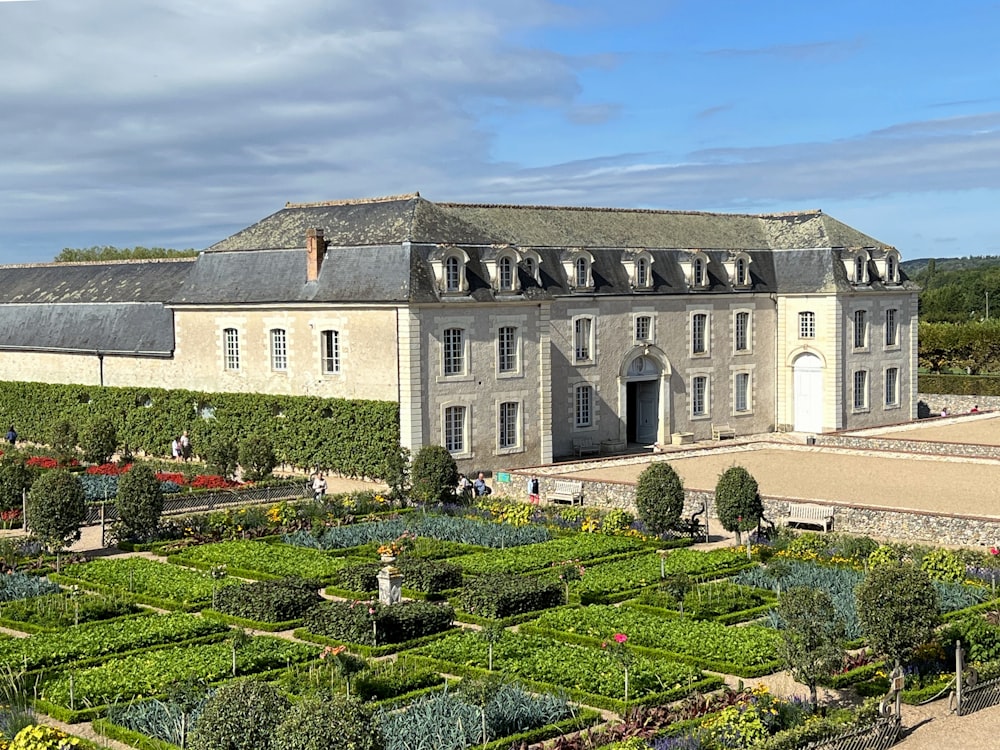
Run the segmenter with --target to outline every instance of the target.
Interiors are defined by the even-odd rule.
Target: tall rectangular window
[[[651,316],[640,315],[635,318],[635,340],[638,342],[646,342],[651,340]]]
[[[450,328],[443,331],[443,372],[444,376],[461,375],[465,372],[464,351],[464,330],[459,328]]]
[[[465,434],[466,406],[451,406],[445,408],[444,417],[444,441],[446,450],[452,453],[465,453]]]
[[[497,344],[498,350],[498,371],[501,373],[514,373],[518,371],[518,328],[510,326],[499,327]]]
[[[697,313],[692,316],[692,354],[703,354],[707,352],[706,341],[707,313]]]
[[[576,362],[584,362],[592,360],[592,343],[593,319],[589,317],[581,317],[574,320],[574,354]]]
[[[887,347],[896,346],[898,342],[897,313],[897,309],[887,309],[885,312],[885,344]]]
[[[321,346],[322,370],[324,374],[331,374],[340,372],[340,357],[339,332],[335,330],[325,330],[321,332]]]
[[[749,411],[749,385],[750,377],[749,373],[736,373],[734,383],[734,410],[737,412],[744,412]]]
[[[693,416],[702,416],[707,414],[707,386],[708,380],[707,376],[697,376],[692,379],[692,394],[691,407]]]
[[[239,335],[237,329],[233,328],[226,328],[223,333],[224,337],[224,365],[226,370],[240,370],[240,365]]]
[[[513,448],[519,446],[519,421],[518,417],[519,409],[519,404],[516,402],[503,402],[499,404],[498,439],[499,448]]]
[[[868,404],[868,384],[867,371],[861,370],[854,372],[853,403],[854,410],[862,410],[867,408]]]
[[[286,371],[288,366],[287,355],[287,342],[286,331],[283,329],[272,329],[270,332],[270,344],[271,366],[272,370],[279,371]]]
[[[576,387],[575,391],[574,416],[574,424],[576,428],[588,427],[592,425],[593,413],[593,387],[589,385],[581,385]]]
[[[899,405],[899,373],[898,368],[888,368],[885,372],[885,391],[884,395],[885,401],[885,406],[890,407]]]
[[[745,311],[740,311],[735,314],[734,323],[734,349],[737,351],[749,351],[749,338],[748,334],[750,313]]]
[[[799,338],[815,338],[815,313],[810,311],[799,312]]]
[[[867,314],[865,310],[856,310],[854,314],[854,349],[863,349],[867,347],[867,340],[868,336],[867,325]]]

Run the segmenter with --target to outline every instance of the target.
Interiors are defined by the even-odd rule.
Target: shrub
[[[455,613],[449,605],[416,601],[410,601],[388,606],[375,602],[359,602],[325,601],[306,612],[303,618],[304,626],[312,633],[333,639],[352,643],[382,645],[402,642],[443,631],[451,627]]]
[[[20,508],[22,506],[23,492],[31,487],[35,475],[25,464],[24,458],[18,453],[4,455],[0,462],[0,509]]]
[[[871,647],[891,662],[903,663],[918,647],[931,640],[939,619],[937,593],[928,573],[911,565],[888,564],[870,570],[857,589],[857,607],[860,624]]]
[[[557,581],[543,581],[537,578],[499,574],[493,574],[474,577],[462,588],[462,608],[469,613],[488,618],[502,618],[517,614],[545,609],[562,605],[564,601],[563,585]]]
[[[299,618],[308,610],[324,599],[316,592],[319,586],[318,582],[295,578],[287,578],[282,580],[257,582],[233,587],[226,587],[217,592],[215,608],[219,611],[235,617],[266,622],[282,622]]]
[[[404,586],[408,589],[426,594],[437,594],[450,589],[458,588],[462,583],[462,569],[455,563],[433,560],[425,560],[404,555],[395,564],[402,574]],[[377,575],[382,566],[378,563],[364,563],[339,570],[337,574],[339,585],[351,591],[362,592],[374,591],[378,588]]]
[[[920,568],[934,580],[956,583],[962,583],[965,579],[966,566],[955,553],[947,549],[937,548],[926,554],[920,564]]]
[[[778,603],[777,613],[782,625],[779,655],[796,680],[808,686],[810,690],[810,701],[815,710],[818,701],[817,687],[821,679],[830,675],[843,664],[845,654],[843,646],[844,628],[836,617],[832,598],[827,592],[812,588],[799,587],[788,590]]]
[[[232,439],[222,436],[217,436],[208,442],[203,453],[206,462],[211,471],[227,480],[234,477],[239,464],[239,452],[236,444]]]
[[[684,499],[683,484],[675,471],[667,462],[654,462],[640,474],[636,489],[636,504],[639,516],[650,533],[662,535],[676,529],[683,509]]]
[[[143,541],[154,535],[163,511],[164,502],[160,482],[151,468],[144,464],[135,463],[130,470],[119,478],[116,506],[119,514],[123,538]]]
[[[278,462],[271,441],[265,436],[248,439],[240,443],[238,451],[238,460],[243,472],[244,481],[258,482],[270,476]]]
[[[457,466],[453,457],[444,447],[435,445],[426,445],[419,449],[414,459],[411,469],[412,495],[419,501],[426,503],[447,502],[455,499],[455,490],[458,480]]]
[[[50,444],[60,464],[67,465],[75,456],[78,439],[78,431],[69,421],[60,419],[54,422],[50,428],[49,439]]]
[[[31,534],[42,542],[50,551],[57,552],[80,538],[80,529],[86,514],[84,490],[78,477],[63,469],[56,469],[45,473],[37,479],[33,485],[27,508],[27,523]]]
[[[324,700],[308,698],[294,704],[276,731],[272,746],[273,750],[381,750],[384,744],[379,727],[373,723],[371,712],[356,699],[335,693]]]
[[[104,464],[108,462],[116,451],[118,446],[118,438],[117,429],[111,418],[99,416],[86,423],[79,437],[84,459],[90,463],[99,464]]]
[[[760,497],[756,480],[742,467],[735,466],[728,469],[720,476],[715,489],[716,512],[724,529],[731,532],[736,532],[739,541],[741,532],[749,530],[758,524],[763,514],[763,505]]]
[[[273,750],[275,733],[290,705],[288,701],[270,684],[254,680],[248,680],[221,686],[207,701],[193,728],[188,746],[192,750]]]

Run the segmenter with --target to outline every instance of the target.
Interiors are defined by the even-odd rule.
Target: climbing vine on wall
[[[116,424],[121,447],[158,456],[169,456],[171,441],[187,429],[195,453],[212,438],[223,436],[239,442],[255,435],[268,436],[281,462],[303,468],[318,467],[349,476],[384,477],[386,457],[399,448],[398,403],[381,401],[236,393],[215,393],[147,388],[127,388],[0,381],[0,424],[14,424],[21,440],[46,443],[51,426],[57,419],[66,419],[79,427],[98,417],[108,417]]]

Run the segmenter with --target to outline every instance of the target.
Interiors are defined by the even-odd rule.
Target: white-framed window
[[[652,317],[648,315],[639,315],[635,317],[635,342],[648,342],[652,340],[651,336],[652,326]]]
[[[859,254],[855,259],[854,264],[855,268],[854,273],[854,281],[859,284],[864,282],[866,279],[866,259],[863,254]]]
[[[593,397],[594,393],[593,386],[586,384],[577,385],[574,391],[574,426],[577,428],[583,428],[592,426],[593,422]]]
[[[574,358],[577,363],[593,361],[593,318],[589,316],[582,316],[574,319],[573,323],[574,327]]]
[[[451,453],[466,453],[466,425],[467,407],[459,405],[444,407],[444,447]]]
[[[239,333],[236,328],[225,328],[223,332],[224,346],[224,366],[226,370],[237,371],[240,369],[240,356]]]
[[[868,336],[868,327],[867,312],[864,310],[855,310],[854,315],[853,328],[854,340],[853,345],[855,349],[863,349],[867,348]]]
[[[691,415],[694,417],[708,415],[708,376],[704,375],[693,376],[691,383]]]
[[[288,367],[287,348],[287,337],[285,329],[276,328],[270,330],[270,353],[271,369],[275,371],[287,371]]]
[[[734,392],[733,397],[734,411],[738,413],[742,413],[750,411],[750,373],[746,372],[739,372],[734,375]]]
[[[895,257],[890,253],[886,256],[885,265],[885,282],[891,284],[897,282],[897,276],[898,272]]]
[[[575,287],[585,287],[589,286],[589,263],[587,259],[583,257],[578,257],[574,263],[575,279]]]
[[[705,313],[694,313],[691,318],[691,350],[693,355],[705,354],[708,352],[707,343],[707,333],[708,315]]]
[[[339,373],[341,368],[340,351],[339,331],[335,330],[323,330],[321,333],[321,366],[323,374],[332,374]]]
[[[897,309],[892,308],[885,310],[885,347],[893,347],[898,345],[898,334]]]
[[[741,352],[749,351],[749,333],[750,315],[749,311],[737,311],[734,315],[734,351]]]
[[[497,260],[498,287],[502,291],[511,291],[514,289],[515,275],[515,270],[514,263],[510,256],[504,255]]]
[[[646,258],[641,257],[636,260],[636,286],[640,288],[645,288],[650,286],[650,273],[649,264]]]
[[[743,257],[738,257],[735,263],[735,282],[737,286],[749,286],[749,273],[747,260]]]
[[[854,372],[853,383],[853,407],[855,411],[867,410],[868,406],[868,372],[865,370],[858,370]]]
[[[519,369],[518,357],[519,339],[519,329],[514,326],[503,326],[498,329],[497,344],[497,362],[498,372],[502,374],[516,373]]]
[[[810,339],[815,338],[816,324],[815,313],[811,311],[804,311],[798,313],[799,325],[799,338],[806,338]]]
[[[445,291],[450,292],[457,292],[461,290],[462,286],[462,271],[460,259],[452,255],[446,258],[444,266],[445,284]]]
[[[885,370],[885,380],[884,403],[886,407],[894,407],[899,406],[899,370],[895,367],[890,367]]]
[[[499,403],[498,416],[498,448],[503,449],[517,448],[520,444],[520,434],[519,403],[515,401],[508,401]]]
[[[465,373],[465,331],[461,328],[448,328],[443,331],[442,349],[443,353],[443,376],[449,376],[461,375]]]
[[[706,285],[706,269],[704,259],[700,257],[696,257],[693,261],[692,270],[692,275],[693,285],[696,287],[701,287]]]

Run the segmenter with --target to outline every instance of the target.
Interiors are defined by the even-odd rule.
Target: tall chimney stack
[[[317,281],[321,266],[325,256],[327,244],[324,238],[324,233],[322,229],[314,228],[307,229],[306,243],[307,253],[307,281]]]

